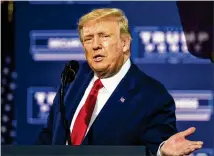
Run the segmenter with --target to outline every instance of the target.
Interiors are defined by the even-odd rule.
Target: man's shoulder
[[[152,95],[157,97],[158,96],[162,96],[166,95],[170,96],[164,84],[155,78],[147,74],[142,70],[137,67],[137,69],[135,73],[136,73],[136,77],[138,82],[138,85],[141,89],[141,91],[145,92],[146,90],[147,94],[152,94]]]
[[[90,72],[91,70],[90,66],[88,65],[87,61],[78,61],[79,65],[79,72]]]
[[[169,105],[174,107],[174,101],[173,97],[172,96],[168,91],[164,84],[160,82],[160,81],[151,76],[147,74],[143,71],[138,68],[140,70],[136,72],[137,74],[137,78],[138,84],[137,82],[138,92],[138,96],[139,94],[144,102],[146,101],[144,100],[149,101],[149,103],[150,107],[161,108],[166,104],[169,103],[173,104],[173,105]]]

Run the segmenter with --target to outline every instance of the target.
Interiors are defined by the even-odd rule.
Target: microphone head
[[[77,71],[78,73],[79,67],[79,63],[77,61],[73,60],[71,60],[68,64],[68,70],[71,70],[71,68],[74,72],[76,76]]]
[[[66,64],[61,76],[61,78],[62,84],[66,85],[72,82],[74,79],[79,69],[79,63],[77,61],[73,60],[71,61],[67,64]]]

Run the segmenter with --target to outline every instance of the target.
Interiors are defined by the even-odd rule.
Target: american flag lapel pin
[[[120,100],[123,104],[125,102],[125,98],[123,97],[121,97]]]

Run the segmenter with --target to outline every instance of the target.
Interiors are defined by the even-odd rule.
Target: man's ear
[[[122,35],[123,48],[123,52],[131,51],[130,50],[130,46],[131,40],[129,36],[128,35],[124,35],[123,37]]]

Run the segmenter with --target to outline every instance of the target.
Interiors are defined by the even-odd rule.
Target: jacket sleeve
[[[169,93],[167,91],[166,94],[162,95],[161,97],[157,99],[154,105],[152,105],[152,112],[149,116],[149,119],[147,123],[148,124],[146,129],[143,133],[145,134],[141,134],[141,138],[140,139],[141,143],[146,145],[152,155],[156,155],[158,151],[158,149],[161,143],[162,143],[177,132],[176,124],[175,107],[175,103],[173,99]]]

